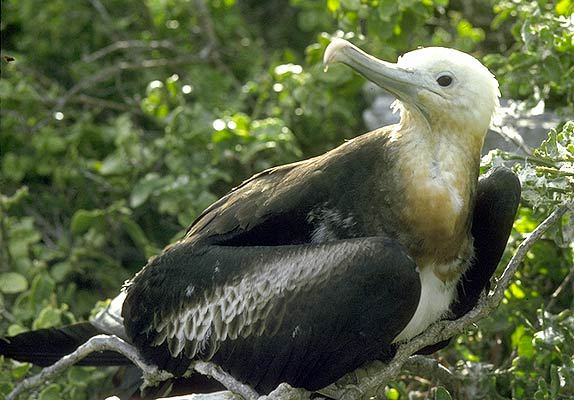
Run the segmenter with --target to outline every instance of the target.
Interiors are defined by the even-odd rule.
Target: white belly
[[[438,320],[445,315],[449,308],[449,306],[454,299],[456,292],[456,281],[446,284],[436,277],[431,266],[428,266],[418,273],[421,283],[421,293],[419,302],[416,310],[413,316],[407,325],[392,342],[407,341],[425,330],[429,325]]]

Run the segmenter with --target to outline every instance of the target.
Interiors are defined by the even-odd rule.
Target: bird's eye
[[[445,87],[449,86],[452,83],[453,79],[451,76],[447,75],[442,75],[437,78],[437,82],[440,86]]]

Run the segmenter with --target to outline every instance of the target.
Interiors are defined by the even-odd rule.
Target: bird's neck
[[[401,217],[414,239],[411,251],[419,266],[434,265],[436,274],[444,281],[457,279],[461,271],[457,271],[458,265],[466,265],[458,260],[472,258],[472,240],[470,234],[471,213],[478,174],[483,135],[479,135],[449,125],[431,126],[427,119],[403,112],[401,122],[391,134],[391,141],[396,142],[396,148],[399,153],[397,169],[403,183],[404,205]]]

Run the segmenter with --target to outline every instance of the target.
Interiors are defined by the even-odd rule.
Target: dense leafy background
[[[324,75],[320,60],[332,35],[347,37],[371,52],[389,60],[420,45],[440,45],[459,48],[483,59],[498,76],[504,96],[536,104],[542,99],[566,121],[574,116],[574,3],[570,0],[555,1],[341,0],[314,1],[156,0],[6,0],[2,2],[2,53],[0,158],[0,331],[2,335],[85,320],[99,300],[115,296],[122,283],[164,246],[178,237],[199,212],[237,183],[264,168],[318,154],[365,130],[360,115],[366,104],[361,90],[364,80],[346,68],[335,67]],[[574,399],[574,286],[572,259],[573,214],[532,249],[498,311],[436,356],[464,377],[466,397],[494,399]],[[574,124],[559,125],[533,157],[519,161],[517,168],[526,189],[508,253],[558,204],[573,201]],[[76,367],[38,394],[41,400],[98,398],[112,389],[112,371]],[[389,399],[443,397],[432,378],[404,377],[382,394]],[[32,371],[29,365],[0,359],[0,393],[7,393],[14,383]],[[485,167],[519,156],[497,153],[485,159]]]

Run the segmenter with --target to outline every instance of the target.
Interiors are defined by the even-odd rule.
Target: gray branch
[[[160,398],[156,400],[242,400],[242,398],[235,394],[230,391],[222,391],[218,392],[204,394],[191,394],[172,397]]]
[[[224,385],[231,392],[239,394],[246,400],[256,400],[260,397],[258,393],[248,385],[242,384],[218,366],[210,362],[201,361],[197,361],[193,363],[192,367],[195,371],[213,378]]]
[[[161,371],[156,367],[146,363],[134,347],[116,336],[110,335],[98,335],[91,338],[72,353],[63,357],[56,363],[43,369],[40,373],[24,380],[17,385],[11,393],[7,396],[7,400],[15,400],[17,396],[25,392],[33,389],[52,380],[69,368],[93,352],[104,351],[115,351],[127,357],[131,361],[142,371],[145,382],[149,385],[153,385],[166,380],[173,376],[165,371]]]
[[[120,73],[126,71],[131,71],[144,69],[157,68],[197,63],[208,61],[203,57],[194,54],[171,58],[149,59],[137,62],[127,62],[123,61],[109,67],[104,68],[94,75],[75,84],[64,94],[60,97],[51,111],[50,116],[45,118],[36,124],[31,131],[37,131],[46,125],[51,119],[54,112],[61,111],[68,102],[75,96],[82,91],[99,83],[110,79]]]
[[[111,16],[105,7],[100,0],[89,0],[89,1],[100,16],[102,20],[109,30],[108,34],[113,37],[117,39],[120,35],[116,29]]]
[[[70,354],[63,357],[53,365],[45,368],[39,373],[20,382],[8,396],[6,400],[15,400],[19,395],[36,388],[50,381],[93,352],[106,351],[116,351],[129,359],[143,372],[144,386],[154,386],[173,377],[173,375],[145,362],[135,347],[115,335],[98,335],[93,337]],[[226,373],[219,367],[209,362],[197,361],[191,366],[198,372],[211,377],[217,380],[232,392],[219,392],[221,397],[192,397],[193,400],[226,400],[236,398],[232,394],[236,393],[246,400],[255,400],[260,397],[252,388],[237,381],[230,375]]]
[[[170,41],[164,40],[159,41],[155,40],[151,41],[135,40],[121,40],[104,47],[92,53],[82,57],[82,62],[90,63],[120,50],[140,48],[145,50],[152,49],[167,49],[175,51],[175,46]]]
[[[483,294],[476,307],[456,321],[440,321],[432,325],[423,333],[398,347],[395,357],[387,364],[377,361],[369,364],[359,370],[349,374],[320,392],[331,397],[342,400],[352,400],[376,393],[390,381],[398,376],[402,368],[418,373],[425,371],[444,384],[452,387],[456,386],[457,378],[445,368],[431,359],[419,356],[413,356],[417,351],[427,346],[450,338],[460,333],[465,329],[491,313],[499,304],[516,271],[529,250],[555,222],[559,220],[573,205],[560,206],[547,218],[521,243],[490,294]],[[53,379],[67,369],[91,353],[98,351],[115,351],[129,358],[143,373],[145,385],[153,385],[173,377],[170,373],[160,370],[156,367],[145,363],[138,351],[131,345],[116,336],[98,335],[89,340],[72,353],[64,357],[53,365],[44,369],[38,374],[24,380],[8,395],[7,400],[15,400],[18,395],[31,390]],[[260,397],[252,388],[239,382],[216,365],[208,362],[197,361],[191,366],[195,371],[212,377],[224,385],[230,391],[213,393],[209,395],[194,395],[172,398],[172,400],[226,400],[238,398],[234,393],[248,400],[308,400],[310,393],[302,389],[295,389],[286,384],[281,384],[270,395]]]
[[[435,383],[439,383],[446,387],[451,394],[456,398],[463,397],[459,395],[460,387],[463,382],[463,377],[453,373],[447,368],[433,358],[420,355],[415,355],[408,358],[406,362],[403,365],[403,369],[416,376],[428,378]]]

